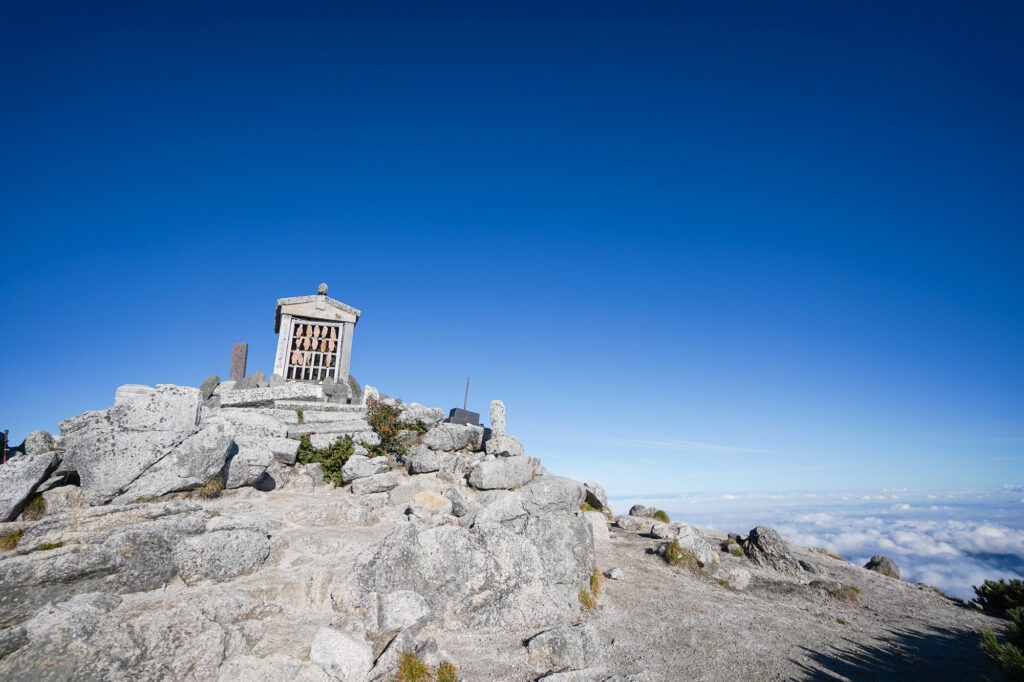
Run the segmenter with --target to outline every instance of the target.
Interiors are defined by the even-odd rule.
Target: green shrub
[[[700,566],[698,559],[693,553],[683,549],[677,540],[671,540],[665,547],[663,558],[670,566],[681,566],[693,570],[698,570]]]
[[[301,437],[297,457],[298,461],[303,464],[320,463],[323,471],[323,479],[338,485],[342,485],[342,468],[354,452],[355,445],[351,435],[339,436],[331,447],[317,450],[312,447],[309,433]]]
[[[41,493],[36,493],[27,501],[21,515],[25,520],[32,521],[37,520],[45,515],[46,511],[46,502]]]
[[[982,586],[973,588],[977,596],[977,600],[985,609],[1005,612],[1018,607],[1024,607],[1024,580],[1018,579],[1012,579],[1007,583],[1003,578],[998,581],[985,580]]]
[[[668,514],[664,511],[659,509],[660,510],[655,511],[651,518],[666,523],[670,523],[670,518]]]
[[[195,495],[203,499],[210,499],[218,497],[224,488],[224,480],[218,475],[208,480],[206,483],[195,491]]]
[[[587,502],[585,501],[581,504],[580,509],[582,511],[599,511]]]
[[[738,547],[736,547],[730,550],[730,554],[736,557],[743,557],[744,553],[742,549]]]
[[[1016,681],[1024,680],[1024,607],[1017,607],[1008,609],[1007,614],[1011,621],[1007,634],[1007,641],[1004,645],[999,643],[994,633],[990,631],[983,631],[980,647],[985,656],[1002,670],[1007,680]]]
[[[584,590],[579,592],[578,598],[580,602],[581,606],[584,611],[589,611],[597,609],[597,603],[594,597],[590,592]]]
[[[436,682],[457,682],[457,671],[454,665],[449,661],[444,661],[436,668],[435,675]]]
[[[18,529],[0,534],[0,550],[7,551],[13,550],[18,544],[25,532],[23,528],[18,528]]]
[[[400,420],[401,401],[396,401],[397,405],[390,405],[378,399],[372,397],[367,401],[366,420],[373,431],[379,436],[381,441],[380,445],[369,448],[370,456],[377,456],[389,453],[402,454],[406,453],[406,446],[398,437],[399,431],[413,428]]]
[[[424,661],[420,660],[415,652],[404,652],[401,657],[395,678],[395,682],[426,682],[435,679],[429,667]]]

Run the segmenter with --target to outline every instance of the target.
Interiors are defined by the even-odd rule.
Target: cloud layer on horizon
[[[1014,485],[993,492],[914,492],[903,489],[829,495],[809,493],[766,494],[756,493],[677,495],[611,500],[615,513],[626,513],[632,504],[639,503],[664,509],[672,518],[701,528],[745,533],[759,524],[774,527],[788,540],[802,546],[821,547],[861,566],[874,554],[883,554],[896,560],[906,581],[927,583],[964,600],[974,598],[973,585],[980,585],[985,579],[1024,578],[1024,488]]]

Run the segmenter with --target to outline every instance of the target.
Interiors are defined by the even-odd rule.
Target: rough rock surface
[[[136,479],[197,430],[202,400],[197,388],[158,384],[155,393],[100,411],[89,412],[63,421],[60,425],[66,448],[66,452],[58,472],[78,472],[84,495],[91,505],[106,503],[121,493]]]
[[[745,554],[755,563],[759,565],[772,568],[783,573],[798,574],[804,569],[775,529],[759,526],[750,531],[742,546]]]
[[[484,431],[483,426],[445,423],[441,423],[430,428],[423,438],[423,444],[432,449],[448,452],[462,450],[478,451],[483,449],[483,439]]]
[[[883,555],[875,555],[865,564],[864,568],[873,571],[898,579],[900,578],[900,571],[896,562],[890,558]]]
[[[541,632],[530,639],[527,644],[530,661],[533,665],[548,671],[579,670],[597,665],[600,661],[602,646],[596,629],[591,622],[574,627],[564,625]]]
[[[470,485],[478,489],[486,490],[493,489],[511,489],[523,485],[531,480],[534,474],[534,463],[532,459],[524,456],[504,457],[480,462],[471,469],[468,480]]]
[[[44,430],[37,430],[28,434],[22,445],[23,454],[28,456],[39,455],[51,452],[57,449],[55,440],[51,434]]]
[[[360,478],[381,474],[388,471],[390,467],[385,457],[369,457],[358,455],[352,455],[342,468],[342,478],[343,482],[348,483]]]
[[[274,455],[268,448],[253,444],[244,443],[240,445],[235,444],[224,466],[225,470],[224,483],[225,488],[232,489],[256,484],[274,461]]]
[[[490,456],[501,457],[523,456],[525,447],[512,436],[502,434],[493,436],[485,442],[485,448],[486,454]]]
[[[36,455],[20,455],[12,458],[0,467],[0,521],[10,521],[17,517],[27,500],[33,493],[38,485],[47,479],[50,473],[57,465],[59,459],[55,451]]]

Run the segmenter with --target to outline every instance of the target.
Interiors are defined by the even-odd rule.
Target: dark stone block
[[[452,408],[449,414],[448,422],[455,424],[466,424],[479,425],[479,421],[480,417],[479,413],[474,412],[458,408]]]

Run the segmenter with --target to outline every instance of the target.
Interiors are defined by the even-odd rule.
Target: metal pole
[[[466,393],[465,391],[464,408],[462,409],[466,410],[467,409],[468,399],[468,393],[470,381],[470,377],[468,376],[467,375]]]

